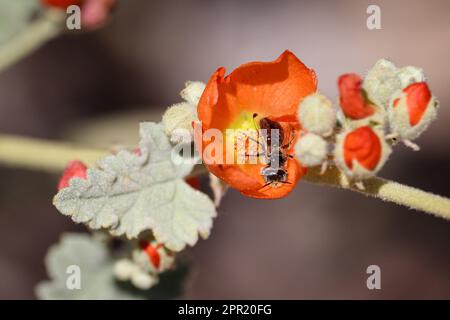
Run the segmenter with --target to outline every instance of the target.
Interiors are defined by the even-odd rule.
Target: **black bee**
[[[263,187],[269,186],[277,187],[283,184],[290,184],[287,182],[288,174],[286,167],[288,159],[294,157],[287,152],[291,145],[294,135],[293,135],[289,142],[284,143],[284,131],[281,125],[277,122],[263,117],[259,122],[259,127],[264,130],[265,138],[266,143],[262,145],[267,165],[261,169],[261,174],[264,178],[265,184]],[[258,116],[256,113],[252,115],[254,119]]]

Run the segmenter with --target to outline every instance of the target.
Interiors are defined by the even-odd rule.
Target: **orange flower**
[[[306,96],[316,91],[317,82],[314,71],[308,68],[291,52],[285,51],[278,59],[272,62],[253,62],[242,65],[225,77],[225,68],[219,68],[212,76],[203,93],[198,105],[198,115],[202,125],[202,132],[211,129],[218,129],[225,135],[226,129],[258,129],[257,123],[259,119],[267,118],[278,123],[283,130],[282,143],[290,143],[285,154],[293,154],[293,148],[297,139],[300,127],[296,114],[300,101]],[[261,163],[255,164],[213,163],[205,162],[208,170],[231,186],[245,195],[257,198],[280,198],[292,191],[298,181],[305,173],[305,169],[294,159],[288,158],[285,164],[287,175],[285,183],[275,186],[267,185],[260,171],[266,166]],[[205,161],[203,151],[212,141],[199,136],[196,131],[196,144]],[[234,152],[224,148],[224,160],[227,152]],[[257,113],[257,119],[252,118]]]
[[[338,80],[338,85],[340,98],[340,102],[341,108],[345,115],[346,116],[351,119],[356,120],[362,119],[372,115],[376,110],[374,105],[368,100],[365,92],[362,88],[362,80],[360,76],[356,74],[345,74],[340,76]]]

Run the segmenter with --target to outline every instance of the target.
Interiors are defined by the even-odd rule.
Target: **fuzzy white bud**
[[[192,105],[186,102],[182,102],[174,105],[168,108],[165,112],[162,118],[162,123],[164,127],[165,132],[169,137],[177,129],[183,129],[187,131],[192,134],[193,130],[192,123],[197,120],[195,109]]]
[[[319,93],[314,93],[304,98],[299,106],[298,114],[299,120],[303,130],[320,135],[325,136],[331,135],[336,123],[336,111],[331,102],[327,97]]]
[[[366,91],[369,99],[378,106],[386,108],[389,102],[390,98],[397,90],[401,89],[401,82],[397,74],[397,68],[392,62],[386,59],[380,59],[375,64],[368,72],[364,80],[363,85],[364,90]]]
[[[125,281],[130,279],[132,275],[133,274],[139,270],[139,267],[134,264],[131,260],[127,259],[122,259],[118,261],[117,261],[114,266],[114,274],[118,280]]]
[[[147,273],[140,271],[142,272],[137,272],[132,275],[131,280],[132,284],[137,288],[142,290],[146,290],[149,289],[158,283],[158,278]]]
[[[327,143],[323,138],[318,135],[311,133],[307,133],[299,138],[295,146],[295,153],[297,157],[302,165],[307,167],[316,166],[324,162],[326,158],[327,154]]]
[[[181,97],[186,101],[196,107],[198,104],[200,98],[206,86],[203,82],[195,81],[189,81],[185,83],[185,87],[180,93]]]
[[[401,86],[402,88],[406,88],[408,86],[413,83],[425,81],[425,77],[423,69],[412,66],[407,66],[402,68],[398,69],[397,74],[401,82]]]

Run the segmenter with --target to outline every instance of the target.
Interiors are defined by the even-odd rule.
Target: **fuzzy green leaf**
[[[114,276],[113,270],[115,258],[109,251],[105,244],[87,234],[66,233],[62,237],[61,242],[51,247],[48,252],[45,261],[47,271],[51,280],[40,282],[36,288],[36,294],[38,298],[47,300],[66,299],[70,300],[93,299],[110,299],[114,300],[143,299],[169,299],[178,297],[181,293],[183,280],[186,274],[186,268],[178,268],[162,277],[159,284],[153,288],[145,291],[139,290],[128,284],[117,281]],[[74,264],[80,268],[81,289],[68,289],[66,283],[69,276],[67,269]]]
[[[75,222],[87,224],[92,229],[106,228],[114,236],[125,235],[129,238],[136,238],[142,231],[151,230],[157,241],[165,244],[166,247],[174,251],[180,251],[188,244],[192,246],[198,241],[198,234],[204,237],[208,236],[216,213],[214,205],[206,195],[190,187],[183,179],[194,168],[192,163],[175,164],[172,160],[172,146],[161,124],[143,123],[140,128],[141,139],[140,144],[141,156],[127,151],[121,151],[117,154],[105,157],[98,162],[98,168],[90,168],[87,173],[87,179],[73,178],[70,182],[70,186],[61,190],[54,198],[54,204],[60,212],[71,217]]]

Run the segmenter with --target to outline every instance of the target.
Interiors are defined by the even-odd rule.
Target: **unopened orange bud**
[[[375,105],[367,99],[366,93],[362,88],[362,84],[363,80],[359,75],[355,74],[345,74],[340,76],[338,80],[338,86],[340,98],[340,105],[343,112],[345,116],[353,120],[359,120],[370,116],[374,114],[376,110]]]
[[[390,147],[385,143],[383,134],[368,126],[364,126],[351,131],[346,131],[340,134],[337,138],[335,153],[336,164],[345,172],[347,176],[361,179],[373,176],[384,164],[391,151]]]
[[[66,167],[62,175],[58,184],[58,190],[60,190],[69,186],[69,183],[72,178],[77,177],[81,178],[86,179],[87,167],[80,161],[76,160],[74,161],[70,161]]]
[[[355,160],[365,168],[368,170],[373,170],[377,165],[381,157],[381,143],[379,137],[375,134],[371,128],[366,126],[357,129],[351,132],[345,137],[344,146],[344,157],[347,167],[351,169],[353,168],[353,160]]]
[[[71,5],[80,5],[82,1],[83,0],[41,0],[41,3],[45,5],[50,7],[54,7],[58,8],[65,9]]]
[[[192,178],[185,179],[186,183],[187,183],[193,188],[197,190],[199,190],[201,186],[201,182],[199,178],[197,177],[190,177]]]
[[[408,111],[410,124],[413,126],[417,124],[421,119],[426,110],[431,98],[431,93],[428,86],[424,81],[419,83],[415,83],[408,86],[402,91],[406,94],[407,104],[407,109]],[[394,102],[394,108],[396,105]]]
[[[389,116],[390,126],[393,132],[398,135],[401,139],[405,139],[412,140],[416,138],[428,127],[429,123],[436,118],[438,104],[436,100],[432,95],[426,82],[418,82],[409,85],[392,98],[388,112],[389,112]]]
[[[153,244],[146,241],[141,241],[140,244],[141,249],[146,253],[150,261],[156,269],[158,269],[160,265],[161,257],[159,251],[158,253],[158,249],[162,247],[162,244]]]

